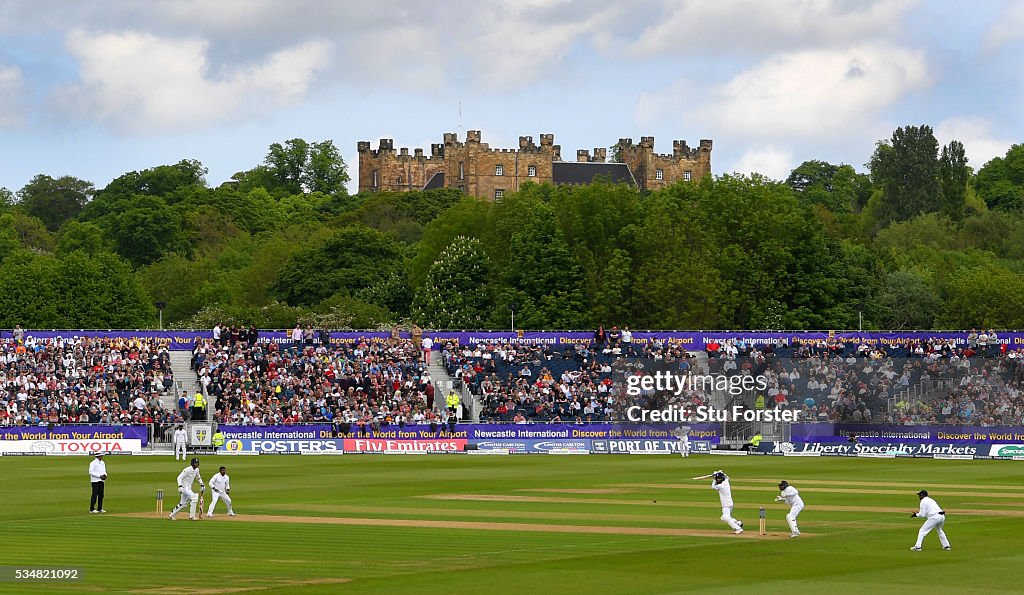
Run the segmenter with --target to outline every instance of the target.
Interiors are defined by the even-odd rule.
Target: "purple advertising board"
[[[51,428],[44,426],[30,426],[0,427],[0,440],[107,440],[140,439],[142,445],[146,446],[148,442],[148,426],[78,425],[58,425]]]
[[[859,443],[877,443],[881,444],[891,442],[914,443],[989,444],[1024,441],[1024,427],[1018,426],[985,427],[977,426],[875,424],[864,424],[796,423],[791,426],[790,443],[812,443],[849,442],[850,435],[855,435]]]
[[[471,441],[514,440],[590,440],[594,439],[663,440],[677,440],[672,432],[678,426],[670,424],[657,424],[637,425],[596,423],[579,425],[567,424],[511,424],[505,425],[483,424],[459,424],[451,431],[445,426],[439,426],[434,432],[429,425],[387,426],[376,432],[368,427],[364,437],[400,440],[428,440],[440,438],[465,439]],[[273,440],[277,439],[296,440],[317,440],[334,438],[332,426],[325,424],[291,426],[252,426],[220,425],[220,429],[228,440]],[[713,424],[690,424],[690,440],[701,440],[716,443],[720,443],[720,426]],[[349,433],[354,436],[358,431],[353,424]]]
[[[800,340],[829,340],[847,343],[861,343],[897,346],[924,339],[939,338],[954,340],[958,345],[967,345],[967,332],[943,331],[869,332],[802,331],[777,332],[727,331],[633,331],[633,343],[642,346],[654,341],[668,342],[693,350],[704,350],[708,344],[727,340],[742,341],[755,345],[783,343],[788,345]],[[538,332],[508,331],[438,331],[426,333],[435,340],[435,344],[454,341],[461,345],[485,342],[521,345],[549,345],[560,348],[580,344],[589,344],[594,337],[591,331]],[[26,337],[38,339],[68,338],[78,336],[154,340],[173,350],[190,350],[198,338],[212,338],[212,331],[173,331],[129,330],[107,331],[81,330],[25,330]],[[336,344],[378,343],[387,342],[391,335],[387,332],[361,331],[335,331],[330,333],[331,341]],[[998,343],[1012,350],[1024,349],[1024,332],[998,332]],[[260,343],[290,344],[291,340],[287,332],[262,330],[260,334]],[[9,329],[0,334],[4,338],[11,337]],[[402,336],[409,337],[405,331]]]

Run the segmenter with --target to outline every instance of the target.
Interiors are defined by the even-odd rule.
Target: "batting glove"
[[[917,513],[915,512],[916,513],[911,513],[910,517],[913,518],[917,517]]]

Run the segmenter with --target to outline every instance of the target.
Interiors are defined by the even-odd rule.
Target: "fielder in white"
[[[728,477],[723,471],[717,471],[713,477],[712,488],[718,492],[722,508],[722,513],[721,520],[725,522],[737,535],[743,533],[743,522],[737,520],[732,517],[732,511],[734,507],[734,502],[731,493],[731,488]]]
[[[799,537],[800,533],[797,523],[797,518],[804,507],[804,503],[797,490],[784,480],[777,485],[780,490],[780,495],[776,497],[776,501],[783,501],[791,507],[790,512],[785,516],[791,530],[791,538]]]
[[[186,452],[186,446],[187,436],[186,432],[182,426],[178,426],[173,435],[173,441],[175,457],[177,461],[179,453],[182,461],[186,460],[187,453]]]
[[[680,453],[683,458],[688,457],[690,450],[690,442],[689,435],[690,427],[686,426],[680,426],[675,432],[675,434],[680,441]]]
[[[228,512],[228,516],[236,516],[232,507],[232,501],[230,497],[230,479],[226,472],[226,467],[221,466],[218,473],[212,476],[209,482],[213,496],[206,516],[213,518],[214,514],[214,509],[218,500],[223,500],[226,504]]]
[[[177,480],[178,490],[181,495],[181,499],[179,503],[169,515],[169,520],[175,520],[175,515],[188,504],[190,506],[189,519],[196,520],[195,514],[199,496],[192,491],[192,486],[195,481],[199,482],[201,492],[205,492],[205,485],[201,477],[199,467],[200,463],[198,458],[193,458],[189,467],[187,467],[178,475]]]
[[[928,496],[927,490],[922,490],[917,493],[920,499],[920,507],[919,511],[911,514],[911,517],[925,518],[926,520],[919,531],[916,545],[911,548],[912,551],[921,551],[923,541],[926,535],[934,529],[936,530],[941,544],[944,550],[950,550],[951,546],[943,529],[945,520],[945,513],[939,506],[934,499]]]

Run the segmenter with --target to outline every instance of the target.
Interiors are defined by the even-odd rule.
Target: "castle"
[[[711,172],[712,140],[701,140],[698,148],[690,148],[684,140],[674,140],[672,154],[654,153],[654,137],[642,137],[638,145],[629,138],[619,139],[616,148],[621,162],[608,162],[606,149],[578,150],[576,162],[562,161],[561,146],[554,144],[554,134],[541,134],[539,146],[531,136],[520,136],[518,149],[493,149],[481,141],[480,130],[469,130],[461,143],[455,133],[445,133],[443,144],[432,144],[429,157],[418,147],[411,156],[407,147],[395,152],[392,139],[380,139],[377,150],[372,150],[368,141],[358,142],[360,192],[426,190],[437,188],[455,188],[474,196],[499,200],[507,193],[515,192],[523,182],[566,184],[588,184],[599,178],[635,186],[639,190],[656,190],[680,180],[695,181]]]

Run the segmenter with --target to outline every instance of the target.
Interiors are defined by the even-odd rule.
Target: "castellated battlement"
[[[429,154],[423,148],[395,148],[393,138],[380,138],[375,150],[369,141],[358,141],[359,191],[408,191],[429,188],[456,188],[474,196],[497,199],[518,189],[521,182],[578,183],[578,174],[570,174],[563,164],[555,175],[554,163],[562,163],[561,145],[555,144],[554,134],[544,133],[537,137],[526,135],[518,137],[518,148],[492,148],[483,142],[481,130],[467,130],[463,142],[455,132],[443,133],[443,142],[430,144]],[[616,158],[628,168],[626,179],[634,181],[640,190],[655,190],[677,181],[695,181],[711,172],[712,140],[702,139],[697,147],[690,147],[685,140],[673,140],[671,154],[654,153],[655,141],[654,136],[643,136],[637,144],[630,138],[620,138],[615,148]],[[608,149],[604,147],[577,150],[576,163],[609,163]],[[599,171],[588,167],[585,171]]]

